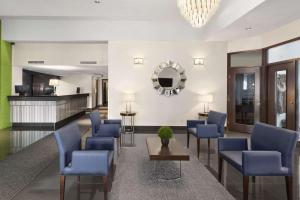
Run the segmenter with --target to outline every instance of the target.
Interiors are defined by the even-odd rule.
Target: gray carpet
[[[182,179],[174,181],[165,181],[158,179],[163,177],[167,178],[178,175],[178,163],[174,162],[170,162],[158,163],[157,169],[155,172],[153,161],[150,161],[148,156],[146,144],[145,143],[146,135],[139,135],[137,142],[136,140],[137,147],[133,147],[123,148],[117,164],[117,169],[110,196],[111,200],[162,200],[232,200],[234,199],[230,193],[222,186],[198,160],[192,153],[190,161],[182,162]]]
[[[48,166],[57,158],[57,148],[55,140],[53,134],[50,135],[27,147],[21,151],[15,154],[9,156],[5,159],[0,162],[0,200],[10,200],[27,185],[31,182]],[[80,127],[82,134],[89,130],[88,128],[82,126]]]

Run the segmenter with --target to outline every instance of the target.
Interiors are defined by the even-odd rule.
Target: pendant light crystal
[[[220,0],[177,0],[177,5],[182,15],[186,20],[190,22],[190,24],[194,27],[199,28],[205,25],[215,13],[218,7]]]

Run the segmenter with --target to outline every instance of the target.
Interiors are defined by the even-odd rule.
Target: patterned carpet
[[[190,161],[182,162],[182,178],[178,180],[168,181],[160,180],[161,177],[169,178],[173,176],[177,176],[179,171],[179,164],[175,162],[157,162],[158,165],[154,171],[154,161],[150,161],[148,156],[146,144],[145,146],[146,135],[138,135],[136,143],[138,147],[123,148],[117,164],[117,170],[110,195],[112,200],[163,200],[232,200],[234,199],[230,193],[220,184],[218,182],[198,159],[192,154]]]

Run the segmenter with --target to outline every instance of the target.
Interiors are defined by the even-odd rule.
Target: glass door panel
[[[254,117],[255,89],[255,73],[245,73],[241,74],[236,74],[235,79],[235,122],[240,124],[253,125],[254,123]]]
[[[295,103],[296,99],[295,80],[296,80],[295,69],[295,62],[285,62],[287,63],[276,64],[268,66],[268,123],[269,123],[278,127],[290,129],[295,130],[296,126],[296,107]]]
[[[276,125],[277,127],[286,128],[286,117],[287,109],[286,105],[287,99],[287,92],[286,88],[287,82],[286,76],[287,74],[287,70],[279,70],[281,71],[276,71],[275,76],[275,109]]]
[[[229,130],[234,131],[251,133],[254,123],[259,120],[260,114],[260,67],[241,67],[239,68],[231,68],[229,73],[228,86],[228,126]]]

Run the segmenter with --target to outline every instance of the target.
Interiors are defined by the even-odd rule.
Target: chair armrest
[[[104,124],[119,124],[121,127],[121,120],[119,119],[105,119],[104,122]]]
[[[99,137],[113,137],[118,138],[120,134],[120,125],[118,124],[101,124],[100,126],[99,124],[99,128],[97,132],[98,133],[96,133],[92,136]]]
[[[84,174],[107,175],[109,171],[110,166],[109,159],[109,151],[72,151],[72,156],[71,171],[74,173],[80,174]]]
[[[205,124],[205,121],[203,120],[187,120],[187,128],[197,128],[195,127],[199,124]]]
[[[219,138],[218,141],[218,151],[241,151],[248,150],[247,138]]]
[[[203,124],[199,124],[195,127],[197,128],[197,133],[198,137],[202,137],[206,138],[213,137],[217,137],[219,136],[218,129],[216,124],[209,124],[205,125]]]
[[[114,138],[112,137],[88,137],[86,140],[86,144],[85,149],[88,150],[109,150],[113,151],[114,149]]]
[[[242,158],[243,174],[248,176],[255,175],[278,175],[282,174],[284,170],[282,170],[281,153],[277,151],[243,151],[242,154]]]

